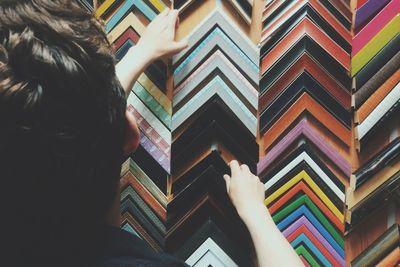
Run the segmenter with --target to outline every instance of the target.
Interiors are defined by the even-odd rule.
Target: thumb
[[[175,54],[180,52],[188,47],[188,41],[187,39],[183,39],[179,41],[173,43],[172,48],[172,52],[175,53]]]
[[[223,177],[225,181],[227,192],[229,195],[229,190],[230,186],[231,178],[229,175],[225,174],[224,176],[223,174]]]

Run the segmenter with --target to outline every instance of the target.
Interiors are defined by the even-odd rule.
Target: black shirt
[[[105,227],[104,232],[108,244],[98,244],[103,247],[103,255],[100,255],[99,260],[94,262],[92,266],[107,267],[133,267],[135,266],[146,267],[188,267],[183,261],[164,253],[157,253],[147,244],[140,238],[124,230],[113,227]]]
[[[10,236],[15,238],[7,239],[5,249],[2,251],[0,259],[0,266],[47,267],[47,266],[56,267],[62,266],[75,267],[169,267],[189,267],[183,261],[167,254],[155,252],[148,244],[138,237],[126,231],[116,227],[104,226],[100,226],[80,230],[60,231],[51,238],[41,235],[35,235],[35,232],[28,232],[21,230],[22,234],[17,234],[14,232],[10,231]]]

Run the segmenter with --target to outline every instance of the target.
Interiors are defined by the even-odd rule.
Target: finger
[[[224,176],[223,174],[223,177],[225,181],[227,193],[229,193],[230,184],[231,178],[229,175],[225,174]]]
[[[242,171],[247,172],[251,173],[250,172],[249,168],[246,164],[242,164],[240,167]]]
[[[232,161],[231,161],[229,165],[231,169],[231,177],[235,177],[239,175],[241,171],[238,161],[234,160]]]
[[[177,22],[178,16],[178,10],[174,10],[172,11],[168,14],[167,21],[168,26],[172,28],[172,29],[176,29],[175,28]]]
[[[183,40],[176,42],[175,41],[172,47],[172,53],[174,53],[175,54],[180,52],[188,47],[188,43],[187,39],[183,39]]]

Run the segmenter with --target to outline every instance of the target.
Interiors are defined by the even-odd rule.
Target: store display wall
[[[171,1],[165,0],[112,0],[80,1],[105,22],[105,28],[118,60],[137,43],[147,24],[166,7],[180,9],[180,27],[177,32],[177,39],[188,38],[189,47],[171,59],[155,62],[139,78],[128,99],[128,110],[137,118],[141,134],[140,148],[123,164],[121,176],[121,203],[122,227],[142,238],[156,250],[172,253],[195,266],[254,266],[255,257],[248,233],[226,195],[222,175],[229,170],[227,163],[234,158],[246,164],[259,175],[266,188],[266,205],[278,226],[307,266],[372,266],[380,262],[381,266],[395,265],[400,252],[398,248],[400,215],[398,199],[400,135],[399,104],[399,0],[386,1],[368,0],[350,2],[342,0],[204,0]]]

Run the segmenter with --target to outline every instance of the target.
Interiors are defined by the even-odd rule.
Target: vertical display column
[[[352,64],[351,73],[353,81],[353,97],[352,105],[354,112],[354,130],[353,141],[354,145],[353,168],[353,173],[346,200],[347,210],[346,222],[348,223],[348,233],[346,237],[347,262],[353,266],[396,266],[400,257],[398,246],[400,238],[399,228],[400,216],[399,198],[400,178],[400,122],[399,118],[400,88],[400,37],[399,33],[400,25],[400,1],[371,1],[354,1],[354,15],[352,49]]]
[[[259,50],[247,35],[251,18],[251,6],[248,1],[213,1],[176,1],[174,6],[180,10],[181,24],[177,34],[179,38],[188,38],[189,47],[172,58],[173,80],[172,151],[172,198],[168,205],[168,227],[167,250],[186,260],[189,265],[204,266],[251,266],[253,261],[249,237],[245,229],[228,198],[222,174],[229,173],[228,162],[234,158],[247,165],[255,172],[258,160],[257,123],[259,68]],[[248,9],[241,4],[246,4]]]
[[[341,1],[268,1],[263,12],[263,27],[261,39],[260,72],[259,127],[261,144],[261,159],[258,165],[258,174],[265,184],[266,196],[265,202],[279,228],[300,256],[306,265],[317,266],[345,266],[344,234],[345,226],[344,214],[345,189],[349,182],[351,171],[350,153],[351,139],[351,81],[350,77],[351,29],[351,12],[349,7]]]
[[[137,150],[127,160],[123,165],[121,176],[121,204],[122,228],[136,234],[156,250],[161,251],[165,250],[165,237],[167,233],[167,186],[170,173],[171,157],[171,132],[172,102],[167,95],[167,62],[158,61],[148,67],[135,83],[127,100],[128,109],[136,118],[140,131],[140,144]],[[168,1],[157,0],[147,1],[129,1],[108,0],[99,2],[95,11],[95,15],[104,21],[106,33],[114,51],[117,61],[121,59],[139,40],[147,25],[166,7],[171,7],[172,3]]]

